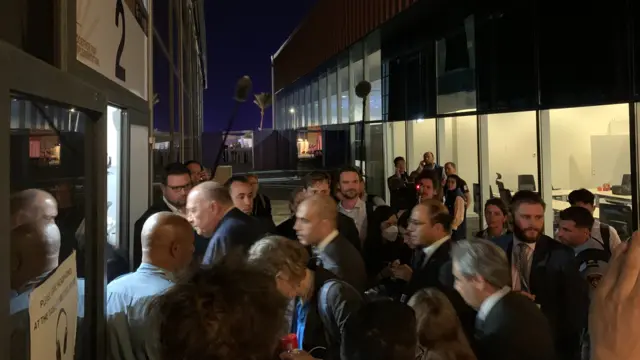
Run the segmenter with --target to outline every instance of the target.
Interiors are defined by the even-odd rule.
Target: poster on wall
[[[29,297],[30,341],[30,352],[32,360],[73,360],[76,340],[78,298],[76,264],[76,255],[74,251],[45,281],[33,290]]]
[[[148,13],[143,0],[77,0],[76,11],[76,30],[77,60],[124,87],[143,99],[147,100],[147,55]]]

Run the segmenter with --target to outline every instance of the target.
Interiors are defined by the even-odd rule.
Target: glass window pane
[[[339,69],[339,73],[341,105],[341,123],[349,123],[349,91],[350,87],[349,80],[349,71],[348,64],[343,64]]]
[[[11,283],[12,287],[11,310],[12,333],[11,358],[29,358],[30,342],[29,295],[37,284],[41,281],[74,251],[77,251],[76,263],[78,279],[77,285],[78,301],[75,354],[77,358],[81,358],[83,349],[82,322],[84,315],[84,288],[85,264],[84,260],[85,238],[84,234],[85,196],[85,129],[90,118],[83,112],[72,108],[48,104],[17,95],[11,100],[17,105],[12,107],[12,118],[16,116],[18,126],[11,127],[10,138],[10,190],[15,200],[24,195],[23,201],[12,204],[11,225],[12,259],[22,259],[12,264]],[[30,248],[15,245],[25,240],[25,231],[15,229],[30,224],[41,222],[57,225],[60,233],[60,239],[50,239],[60,246],[44,245],[44,241],[38,242],[32,239]],[[32,197],[20,192],[29,189],[42,190]],[[41,251],[33,251],[36,244],[43,246]],[[75,350],[67,347],[67,355]],[[30,235],[34,230],[26,230]]]
[[[453,162],[455,165],[455,173],[466,182],[469,192],[468,197],[466,222],[467,237],[472,236],[481,229],[480,222],[480,213],[482,206],[477,207],[474,211],[474,184],[479,184],[478,176],[479,172],[478,161],[478,135],[477,118],[474,114],[467,116],[456,116],[443,118],[442,122],[444,126],[445,139],[439,139],[441,142],[439,147],[442,152],[440,153],[441,165],[445,166],[447,162]]]
[[[367,172],[365,180],[366,190],[368,194],[380,196],[386,199],[386,187],[384,145],[384,134],[383,130],[385,124],[379,123],[374,124],[366,124],[365,131],[366,168]]]
[[[423,155],[427,152],[432,152],[437,159],[436,136],[436,119],[420,119],[411,121],[412,130],[408,131],[411,141],[412,146],[408,149],[407,171],[411,172],[417,169],[423,159]]]
[[[474,16],[470,15],[455,30],[436,42],[436,68],[438,98],[438,114],[450,113],[456,111],[476,109],[475,58]]]
[[[330,70],[328,78],[328,83],[330,98],[330,109],[329,107],[330,115],[330,124],[338,124],[338,105],[337,82],[337,70]]]
[[[327,77],[324,75],[320,77],[318,84],[319,88],[319,99],[318,122],[319,125],[328,125],[327,110]]]
[[[406,122],[391,122],[389,123],[383,123],[385,131],[384,138],[385,136],[385,156],[386,162],[384,178],[385,180],[396,173],[394,162],[393,162],[396,157],[403,157],[406,163],[407,152],[406,135]],[[399,204],[395,203],[399,200],[395,197],[391,197],[386,186],[387,201],[393,208],[398,208]]]
[[[319,125],[319,118],[318,114],[319,110],[319,94],[318,81],[316,80],[312,83],[311,88],[311,105],[312,103],[311,112],[311,125]]]
[[[551,164],[554,210],[563,210],[558,207],[568,206],[566,196],[573,190],[584,188],[595,194],[598,207],[594,212],[594,217],[616,228],[621,238],[625,239],[631,235],[632,224],[631,219],[631,169],[629,127],[629,108],[627,103],[601,106],[549,110],[551,143]]]
[[[488,146],[489,174],[500,178],[491,184],[494,197],[499,195],[497,182],[503,184],[505,189],[515,192],[521,189],[527,189],[538,191],[538,165],[537,142],[536,115],[535,111],[497,114],[488,115]]]
[[[382,71],[380,46],[379,31],[368,37],[366,42],[367,52],[366,50],[368,72],[367,76],[368,80],[371,84],[371,92],[369,96],[369,121],[375,121],[382,120]]]
[[[120,231],[119,215],[122,211],[120,199],[121,191],[121,173],[120,169],[122,165],[122,135],[123,111],[110,105],[107,110],[107,154],[108,158],[107,163],[107,242],[113,247],[117,249],[122,245],[119,237]]]
[[[350,90],[352,94],[351,98],[353,102],[351,105],[350,112],[351,121],[358,122],[363,120],[363,109],[362,100],[355,95],[355,87],[360,81],[364,80],[363,44],[361,43],[356,43],[350,50],[350,56],[351,70],[353,74],[353,82]]]

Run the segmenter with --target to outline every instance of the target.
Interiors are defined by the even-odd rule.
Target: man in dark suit
[[[534,301],[538,305],[550,324],[558,356],[564,360],[580,359],[580,340],[582,331],[587,326],[588,304],[588,288],[586,283],[581,277],[572,249],[543,234],[545,204],[537,193],[529,191],[519,191],[513,196],[511,205],[514,218],[513,234],[495,239],[495,243],[505,251],[512,268],[512,290],[520,292]]]
[[[134,269],[137,269],[141,262],[142,255],[141,238],[141,234],[143,226],[147,219],[158,212],[169,212],[184,215],[187,196],[192,187],[191,174],[188,168],[181,163],[176,162],[165,166],[162,177],[161,189],[162,191],[162,200],[151,205],[134,224],[134,239],[133,243],[134,249]],[[206,246],[201,239],[197,239],[195,245],[196,249],[195,253],[203,253]]]
[[[256,199],[254,192],[254,188],[249,178],[243,175],[234,175],[225,182],[224,186],[228,189],[235,207],[239,209],[246,214],[255,218],[261,222],[266,231],[271,232],[275,231],[275,225],[269,211],[269,215],[261,215],[259,216],[254,214],[255,204]]]
[[[475,349],[479,360],[556,360],[555,350],[548,321],[535,304],[528,298],[516,292],[511,292],[511,270],[504,251],[488,240],[477,239],[469,241],[460,241],[452,245],[453,274],[455,278],[455,288],[469,305],[478,311],[476,319]]]
[[[223,186],[211,180],[200,184],[192,189],[187,198],[187,218],[200,236],[211,237],[202,261],[202,265],[209,265],[224,256],[235,251],[245,252],[259,239],[265,234],[262,224],[257,220],[237,209],[234,205],[228,190]]]
[[[304,189],[305,197],[309,197],[315,195],[320,195],[330,197],[331,193],[331,178],[327,172],[315,171],[306,176],[304,180]],[[337,212],[337,229],[341,235],[345,238],[359,251],[361,250],[361,244],[358,230],[353,219],[341,213]]]
[[[412,179],[410,179],[406,171],[406,162],[404,158],[399,156],[394,159],[395,173],[387,179],[387,183],[390,194],[390,205],[395,211],[411,209],[416,202],[416,189]]]
[[[453,277],[450,252],[451,248],[451,231],[452,217],[442,202],[430,199],[422,202],[413,208],[407,229],[411,245],[415,250],[411,266],[394,262],[391,267],[392,274],[395,278],[404,280],[408,282],[403,293],[402,300],[407,301],[414,293],[423,288],[434,287],[442,291],[449,299],[456,310],[466,334],[469,336],[473,334],[475,312],[469,307],[465,303],[458,293],[453,289],[454,281]]]
[[[336,227],[337,207],[335,201],[329,196],[315,195],[306,199],[298,206],[294,228],[301,243],[306,246],[312,246],[313,250],[325,269],[329,270],[361,292],[365,292],[366,282],[366,274],[364,262],[360,254],[351,243],[338,232]]]

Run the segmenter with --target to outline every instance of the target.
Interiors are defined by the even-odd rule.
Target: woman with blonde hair
[[[464,333],[456,312],[449,300],[440,290],[433,288],[419,290],[409,301],[408,305],[414,309],[416,317],[418,343],[417,360],[477,360]]]

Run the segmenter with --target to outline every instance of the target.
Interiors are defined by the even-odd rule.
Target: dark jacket
[[[354,222],[350,217],[338,212],[337,223],[337,228],[340,234],[345,238],[360,252],[361,247],[358,230]],[[291,216],[291,217],[276,227],[275,233],[293,240],[297,240],[297,235],[294,227],[296,219],[295,216]]]
[[[209,265],[224,256],[236,250],[246,253],[253,244],[265,235],[266,231],[260,221],[234,207],[222,218],[209,242],[202,261],[202,265]]]
[[[341,358],[342,335],[346,324],[351,315],[356,313],[364,303],[362,296],[352,287],[339,279],[332,273],[320,267],[314,267],[314,293],[309,302],[309,307],[307,311],[302,349],[308,351],[317,347],[322,347],[327,349],[325,354],[313,352],[314,357],[329,360],[337,360]],[[297,321],[295,311],[290,332],[295,333]],[[323,293],[323,286],[326,299],[320,299],[319,295]]]
[[[552,360],[556,359],[554,346],[548,321],[535,304],[529,299],[517,293],[510,292],[497,302],[491,309],[484,320],[477,322],[476,335],[476,350],[479,360]]]
[[[361,255],[355,248],[344,236],[338,234],[336,238],[332,241],[322,250],[318,252],[318,258],[321,262],[323,268],[330,271],[362,293],[366,290],[367,279],[364,262]]]
[[[145,211],[135,223],[134,226],[134,237],[133,246],[134,250],[133,263],[133,270],[137,269],[141,263],[142,254],[141,239],[141,234],[144,224],[148,218],[157,213],[162,212],[172,212],[171,210],[163,200],[158,203],[154,204]],[[209,239],[199,235],[194,231],[195,238],[194,243],[195,250],[194,253],[194,258],[199,259],[203,256],[209,243]]]
[[[275,232],[276,226],[273,220],[272,215],[272,210],[271,203],[270,199],[266,196],[259,193],[254,200],[253,206],[252,215],[261,221],[266,231],[271,232]]]
[[[558,357],[564,360],[571,360],[580,358],[580,345],[581,333],[587,324],[588,308],[588,286],[580,274],[575,259],[574,250],[547,236],[543,235],[536,243],[530,273],[529,283],[532,295],[535,295],[535,301],[549,322],[554,340]],[[495,239],[495,243],[504,249],[510,263],[512,259],[513,235],[507,235]]]

